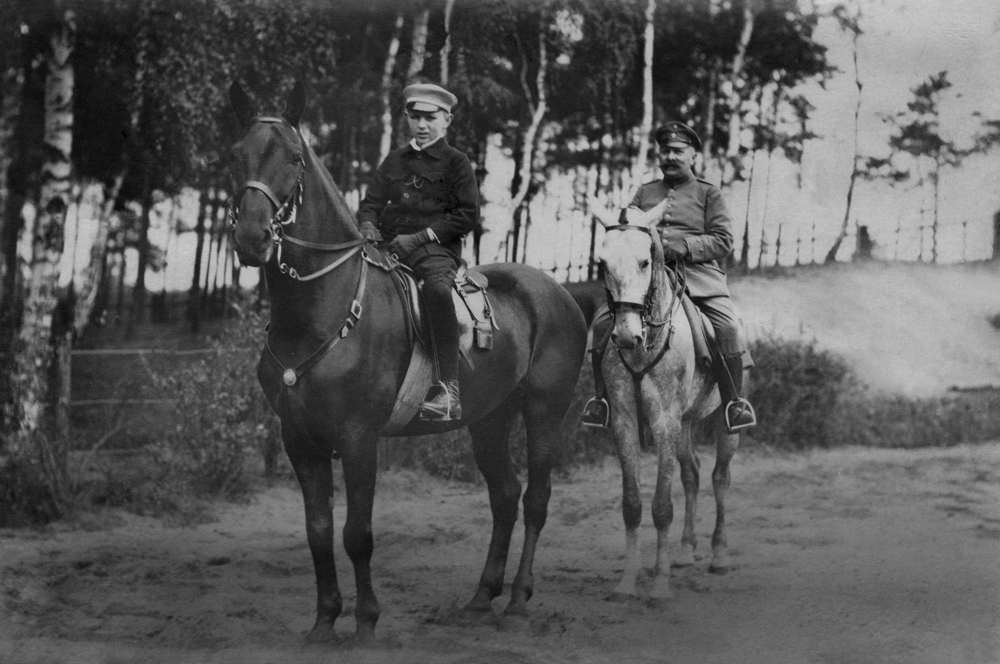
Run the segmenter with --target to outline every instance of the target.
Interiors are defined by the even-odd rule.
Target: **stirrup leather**
[[[725,423],[729,433],[735,433],[752,427],[757,424],[757,420],[754,408],[746,398],[738,397],[727,403],[725,410]],[[750,421],[737,421],[748,415]]]
[[[585,426],[599,428],[607,428],[609,424],[609,417],[610,411],[608,402],[605,398],[596,396],[590,398],[584,406],[581,416],[581,423]]]

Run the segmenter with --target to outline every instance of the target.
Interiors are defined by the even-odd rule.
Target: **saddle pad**
[[[392,413],[381,433],[388,435],[401,433],[414,418],[433,380],[433,358],[422,333],[424,324],[417,283],[411,272],[402,270],[397,272],[406,283],[404,288],[409,300],[405,305],[409,307],[415,329],[410,362],[396,398]],[[492,308],[483,289],[486,283],[486,276],[472,270],[464,270],[462,283],[457,278],[452,293],[459,330],[459,353],[471,367],[473,354],[476,350],[474,342],[474,328],[477,321],[488,321],[493,328],[497,329]]]
[[[713,364],[713,356],[710,345],[714,342],[714,331],[709,321],[685,291],[682,297],[682,305],[689,322],[692,333],[696,362],[709,370]]]

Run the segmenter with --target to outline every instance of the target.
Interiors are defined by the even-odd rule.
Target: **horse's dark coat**
[[[261,266],[271,301],[271,325],[258,372],[259,382],[281,420],[284,445],[300,483],[305,503],[307,536],[314,563],[317,586],[317,615],[309,639],[330,640],[343,604],[334,562],[331,455],[340,455],[346,486],[347,516],[343,531],[344,545],[354,567],[357,596],[355,612],[358,637],[371,639],[380,612],[371,584],[372,520],[378,432],[387,420],[410,357],[407,323],[401,300],[388,272],[368,264],[360,320],[290,386],[283,383],[283,370],[303,362],[337,334],[351,310],[364,261],[361,251],[327,274],[320,273],[351,249],[321,250],[318,245],[355,246],[362,242],[354,217],[331,177],[296,129],[305,99],[300,85],[293,92],[283,121],[255,118],[246,95],[235,83],[230,98],[247,131],[234,147],[235,175],[248,184],[235,191],[233,241],[243,264]],[[472,435],[475,457],[488,485],[494,525],[487,559],[469,610],[485,612],[503,589],[506,561],[521,489],[510,459],[507,437],[512,417],[520,410],[526,424],[528,468],[524,504],[525,538],[521,561],[511,588],[507,614],[523,614],[533,590],[532,567],[536,544],[546,518],[554,453],[560,441],[560,424],[570,402],[584,352],[586,328],[581,312],[567,292],[543,272],[521,265],[494,265],[481,268],[489,279],[491,300],[502,323],[490,352],[477,354],[474,372],[465,366],[461,375],[464,421]],[[291,224],[276,229],[274,222],[275,205],[257,183],[265,183],[279,204],[293,197],[301,168],[302,198]],[[303,276],[318,275],[308,282],[290,278],[277,263],[274,234],[284,235],[281,259]],[[289,237],[318,246],[291,244]]]

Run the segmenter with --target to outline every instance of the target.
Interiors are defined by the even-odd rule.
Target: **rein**
[[[291,367],[286,366],[272,349],[269,337],[265,342],[265,351],[281,370],[282,382],[285,388],[294,386],[305,373],[344,338],[360,322],[363,312],[363,300],[367,281],[368,263],[372,261],[363,247],[368,242],[364,237],[339,243],[322,243],[298,238],[288,234],[285,229],[296,221],[298,209],[302,205],[306,166],[304,157],[301,153],[298,160],[299,173],[292,191],[281,203],[268,184],[258,180],[247,180],[238,197],[233,197],[229,212],[230,223],[234,228],[239,220],[239,201],[248,189],[262,192],[275,209],[267,225],[276,249],[273,260],[277,263],[279,272],[296,281],[305,282],[317,279],[335,270],[360,252],[361,258],[359,272],[354,295],[345,319],[338,329],[302,361]],[[304,275],[282,259],[284,241],[306,249],[324,252],[346,252],[322,268]],[[257,116],[252,122],[288,124],[284,118],[273,116]],[[300,131],[295,129],[300,142],[304,147],[304,140]]]
[[[640,230],[649,235],[651,240],[651,249],[654,259],[653,275],[642,305],[631,303],[614,301],[608,292],[610,304],[610,312],[613,319],[617,310],[624,307],[633,307],[640,308],[640,317],[644,328],[651,328],[657,331],[650,334],[642,349],[647,352],[651,351],[659,340],[663,338],[658,351],[649,361],[639,368],[634,367],[627,359],[621,348],[616,345],[616,349],[623,364],[637,382],[661,361],[670,346],[670,342],[674,329],[671,321],[680,301],[680,295],[684,287],[682,278],[678,277],[675,281],[675,285],[670,291],[671,297],[663,319],[652,319],[654,304],[658,301],[660,289],[659,279],[668,277],[659,277],[661,271],[665,275],[667,271],[658,242],[652,231],[645,226],[622,224],[617,226],[609,227],[606,231]],[[666,328],[666,335],[658,333],[660,328]]]

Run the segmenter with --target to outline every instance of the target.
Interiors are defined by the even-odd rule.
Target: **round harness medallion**
[[[289,368],[284,371],[282,377],[283,383],[287,386],[291,386],[295,385],[297,381],[297,377],[294,369]]]

